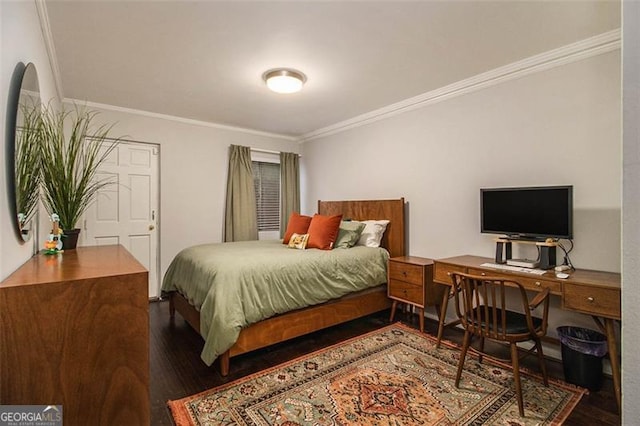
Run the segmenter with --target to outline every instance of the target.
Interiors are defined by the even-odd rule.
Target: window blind
[[[254,183],[256,198],[258,225],[258,231],[278,231],[280,222],[280,164],[267,162],[253,161],[252,163]]]

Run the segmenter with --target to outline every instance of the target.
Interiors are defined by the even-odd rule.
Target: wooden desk
[[[545,288],[550,288],[551,294],[561,297],[563,309],[570,311],[591,315],[600,330],[606,335],[613,377],[615,393],[619,409],[621,405],[621,394],[620,371],[614,321],[621,321],[621,275],[617,273],[589,270],[576,270],[566,279],[560,279],[556,277],[553,268],[542,275],[493,268],[481,265],[485,263],[494,263],[494,259],[476,256],[464,255],[434,261],[434,282],[448,286],[452,285],[450,276],[451,272],[459,272],[482,276],[504,278],[515,280],[522,284],[527,290],[540,291]],[[450,292],[446,292],[443,297],[442,307],[438,332],[438,345],[441,339],[444,327],[458,322],[446,324],[445,319]]]

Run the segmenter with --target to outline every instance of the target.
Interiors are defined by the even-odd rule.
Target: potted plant
[[[97,175],[98,170],[120,141],[107,137],[113,125],[94,125],[97,112],[76,106],[73,110],[65,110],[55,111],[50,107],[43,109],[41,116],[41,175],[43,203],[50,215],[57,214],[64,235],[63,242],[64,249],[71,249],[75,248],[80,230],[76,226],[82,215],[94,199],[100,189],[114,182],[109,179],[99,179]]]

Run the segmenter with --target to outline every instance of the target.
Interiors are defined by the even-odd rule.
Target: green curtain
[[[300,212],[300,182],[299,155],[296,153],[290,153],[280,152],[281,189],[280,224],[280,237],[282,238],[286,230],[289,218],[292,212]]]
[[[258,240],[258,233],[255,192],[250,148],[231,144],[229,154],[229,160],[225,218],[225,242]]]

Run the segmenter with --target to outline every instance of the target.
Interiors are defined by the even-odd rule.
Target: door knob
[[[155,227],[152,223],[148,228],[150,231],[155,229]]]

